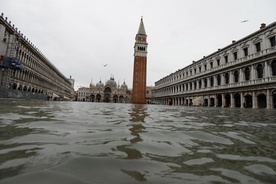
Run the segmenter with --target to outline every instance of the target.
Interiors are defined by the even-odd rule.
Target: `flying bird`
[[[103,66],[106,67],[108,65],[106,64]]]
[[[244,23],[250,21],[248,20],[245,20],[241,21],[241,23]]]

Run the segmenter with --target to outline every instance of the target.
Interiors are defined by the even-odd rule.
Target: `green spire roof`
[[[141,17],[141,20],[140,25],[138,31],[137,35],[138,34],[143,35],[146,35],[146,33],[143,21],[143,17]]]

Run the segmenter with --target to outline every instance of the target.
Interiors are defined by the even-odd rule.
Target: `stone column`
[[[241,92],[240,95],[241,108],[244,108],[244,99],[243,92]]]
[[[213,76],[214,82],[214,86],[218,86],[217,77],[218,76]]]
[[[225,85],[225,78],[224,74],[221,74],[221,85]]]
[[[199,89],[199,81],[197,79],[196,83],[196,87],[197,85],[196,89]]]
[[[263,62],[265,63],[264,70],[265,74],[264,75],[265,78],[268,78],[270,76],[268,75],[269,71],[267,61]]]
[[[252,102],[252,107],[253,109],[258,108],[257,106],[257,102],[256,93],[257,92],[253,91]]]
[[[222,107],[225,107],[226,106],[225,101],[225,94],[220,95],[222,96]]]
[[[210,95],[208,95],[208,107],[210,107]]]
[[[244,80],[244,71],[241,67],[239,70],[239,82],[243,82]]]
[[[230,107],[233,108],[235,107],[235,101],[233,93],[230,93],[231,104]]]
[[[210,86],[210,77],[208,77],[207,80],[207,88],[211,87]]]
[[[217,107],[217,95],[214,95],[214,107]]]
[[[233,72],[235,71],[230,71],[229,74],[230,72],[229,79],[229,84],[232,84],[234,82],[233,77]]]
[[[251,73],[250,71],[251,76],[250,79],[253,80],[255,79],[255,72],[253,64],[251,67]]]
[[[272,100],[271,102],[272,96],[270,94],[269,88],[268,90],[267,88],[267,92],[266,99],[267,107],[265,108],[270,109],[272,108],[272,102],[271,104]]]

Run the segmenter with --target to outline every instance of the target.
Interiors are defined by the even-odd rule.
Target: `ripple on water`
[[[173,106],[119,104],[68,102],[14,101],[0,100],[0,183],[51,183],[159,183],[194,183],[276,183],[276,165],[275,154],[276,136],[275,111],[252,109],[214,108]]]

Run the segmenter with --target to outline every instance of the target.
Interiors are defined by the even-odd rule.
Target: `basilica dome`
[[[124,81],[122,85],[121,84],[121,89],[127,89],[128,87]]]
[[[96,87],[104,87],[104,85],[101,81],[101,79],[96,85]]]
[[[108,85],[112,87],[117,87],[117,83],[115,81],[113,77],[109,77],[111,78],[106,82],[106,85]]]

